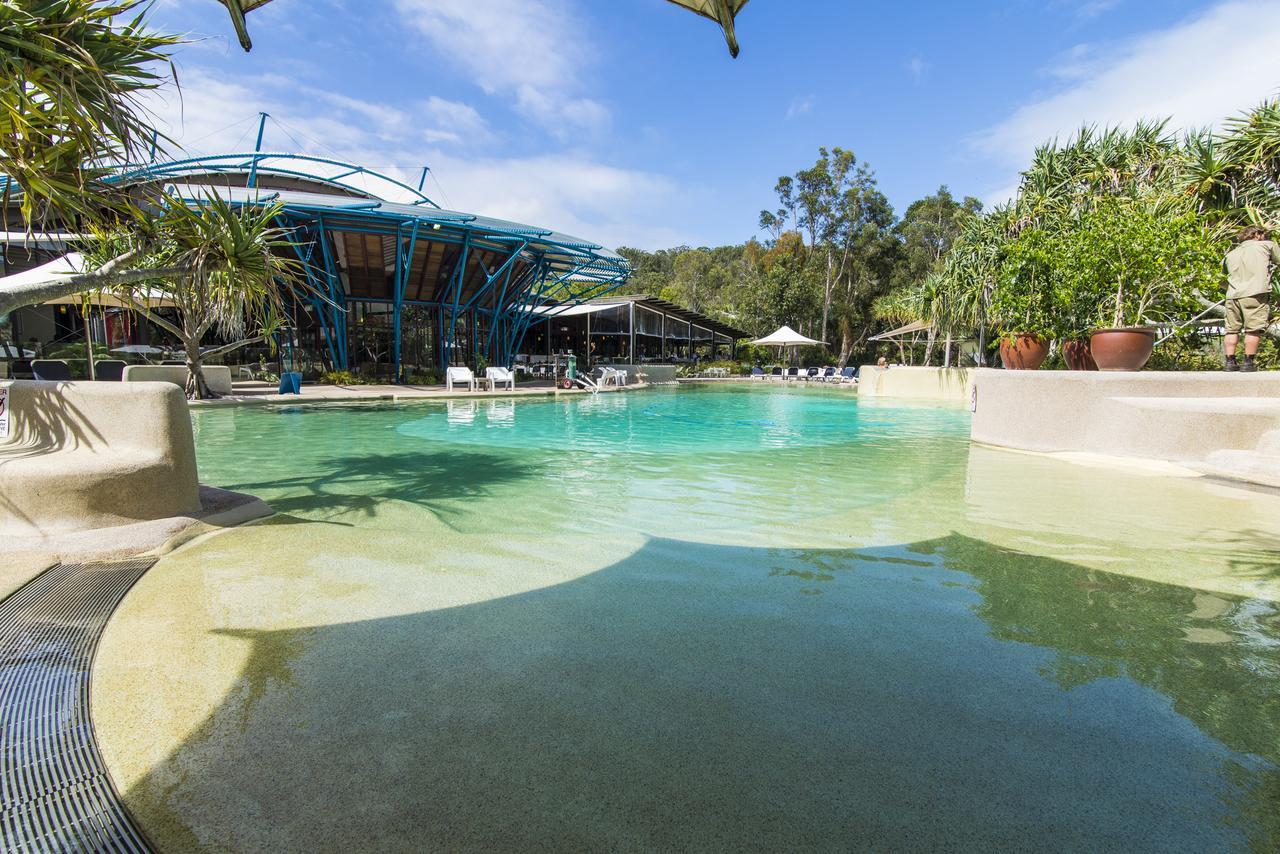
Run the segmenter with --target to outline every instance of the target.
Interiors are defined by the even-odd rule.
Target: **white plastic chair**
[[[512,371],[504,367],[487,367],[485,375],[491,389],[496,390],[497,384],[506,384],[511,391],[515,391],[515,379]]]
[[[476,381],[474,375],[470,369],[466,367],[456,366],[458,367],[448,367],[446,371],[446,391],[452,391],[455,383],[466,384],[471,392],[476,390]]]

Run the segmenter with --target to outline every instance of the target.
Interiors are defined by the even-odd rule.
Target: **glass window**
[[[635,311],[635,331],[637,335],[644,335],[661,336],[663,332],[663,314],[638,305]]]

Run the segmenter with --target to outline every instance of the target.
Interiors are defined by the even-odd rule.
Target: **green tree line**
[[[774,190],[777,206],[759,213],[760,236],[737,245],[710,248],[684,246],[650,252],[623,246],[619,251],[634,265],[630,290],[677,302],[761,336],[786,323],[807,336],[828,342],[828,351],[842,365],[869,356],[875,348],[867,339],[903,318],[880,309],[886,296],[909,289],[938,270],[965,222],[980,213],[982,204],[972,197],[956,199],[946,186],[910,205],[900,219],[877,185],[873,168],[858,161],[852,150],[820,148],[814,165],[778,179]]]

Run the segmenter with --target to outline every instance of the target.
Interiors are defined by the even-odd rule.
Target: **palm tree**
[[[169,75],[161,72],[178,37],[154,33],[146,26],[143,0],[8,0],[0,4],[0,175],[7,176],[0,201],[6,207],[20,187],[20,209],[28,227],[95,216],[113,202],[109,188],[100,182],[103,163],[135,155],[152,140],[153,133],[137,97],[161,85]]]
[[[139,0],[5,0],[0,9],[0,212],[17,200],[27,230],[125,223],[137,215],[127,194],[102,181],[107,163],[131,158],[156,139],[138,97],[166,82],[169,49],[182,40],[149,30],[144,17],[150,5]],[[138,250],[110,259],[95,271],[59,280],[0,290],[0,313],[113,283],[140,281],[157,271],[137,269]]]
[[[274,225],[272,206],[238,210],[212,198],[193,212],[170,200],[140,200],[104,181],[108,163],[132,160],[158,139],[138,98],[168,81],[169,50],[183,40],[150,30],[145,19],[151,3],[140,0],[6,0],[0,3],[0,132],[0,212],[17,199],[27,230],[68,226],[97,235],[86,253],[94,269],[82,274],[0,290],[0,313],[87,290],[130,289],[163,281],[185,302],[182,328],[153,313],[152,319],[187,344],[192,394],[202,397],[208,394],[200,370],[199,340],[210,328],[238,338],[242,322],[261,328],[281,307],[277,281],[291,282],[289,265],[280,249],[288,237]]]
[[[150,221],[150,233],[140,237],[136,234],[104,235],[93,246],[100,257],[136,247],[145,247],[147,265],[160,269],[181,271],[151,280],[112,287],[110,291],[182,343],[188,369],[187,391],[189,396],[201,400],[211,396],[200,367],[205,360],[270,338],[282,326],[286,313],[286,293],[311,293],[298,275],[301,266],[292,256],[292,243],[286,231],[275,224],[280,213],[279,203],[237,207],[212,194],[195,206],[173,199]],[[149,307],[145,295],[155,287],[168,293],[181,318],[175,322]],[[211,332],[231,342],[202,352],[201,342]]]

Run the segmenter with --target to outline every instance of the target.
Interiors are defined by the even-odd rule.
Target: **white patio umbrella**
[[[110,349],[110,352],[132,354],[147,355],[162,354],[168,352],[164,350],[150,345],[124,345],[119,347]]]
[[[765,337],[753,340],[751,344],[777,347],[782,351],[803,346],[822,345],[826,342],[809,338],[793,330],[788,325],[783,325],[776,331]]]
[[[751,343],[757,345],[788,347],[826,344],[826,342],[809,338],[796,332],[787,325],[783,325],[779,329],[767,336],[752,341]]]

